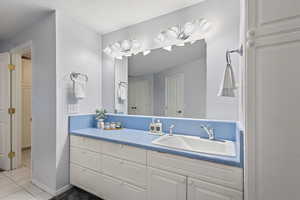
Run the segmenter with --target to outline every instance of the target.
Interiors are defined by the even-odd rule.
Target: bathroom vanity
[[[243,170],[241,154],[242,144],[239,137],[235,142],[235,156],[227,156],[193,152],[162,146],[152,143],[161,136],[150,135],[148,131],[126,128],[121,130],[111,131],[103,130],[88,126],[93,125],[92,120],[93,116],[76,116],[70,118],[70,180],[71,184],[76,186],[107,200],[164,200],[168,199],[177,200],[200,200],[198,199],[213,200],[219,199],[221,200],[243,200]],[[236,137],[241,136],[238,130]]]

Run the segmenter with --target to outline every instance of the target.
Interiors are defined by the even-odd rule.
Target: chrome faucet
[[[169,132],[169,136],[173,136],[173,129],[176,127],[174,126],[176,125],[172,124],[169,129],[170,129]]]
[[[201,128],[204,129],[204,130],[207,134],[209,138],[209,140],[215,140],[215,138],[214,129],[210,127],[203,125],[201,125]]]

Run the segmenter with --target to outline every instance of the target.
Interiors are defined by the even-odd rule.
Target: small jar
[[[116,122],[116,127],[117,129],[121,129],[122,127],[122,126],[121,122]]]
[[[105,123],[105,129],[110,129],[110,123]]]
[[[115,122],[111,122],[110,127],[112,129],[116,129],[116,123]]]

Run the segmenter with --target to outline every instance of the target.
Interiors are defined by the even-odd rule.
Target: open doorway
[[[31,111],[32,86],[32,67],[31,54],[31,50],[32,49],[29,48],[25,49],[21,56],[21,82],[20,80],[21,88],[21,107],[20,111],[21,119],[20,121],[21,127],[20,131],[21,135],[21,166],[31,168],[31,124],[32,120]]]

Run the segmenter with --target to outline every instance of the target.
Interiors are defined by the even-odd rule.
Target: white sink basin
[[[233,142],[229,141],[223,141],[213,140],[203,139],[199,137],[194,136],[176,135],[175,134],[171,136],[167,135],[162,136],[158,138],[151,142],[154,144],[171,148],[181,149],[183,150],[195,152],[199,152],[209,154],[228,156],[235,156],[236,154],[235,149],[235,145]]]

